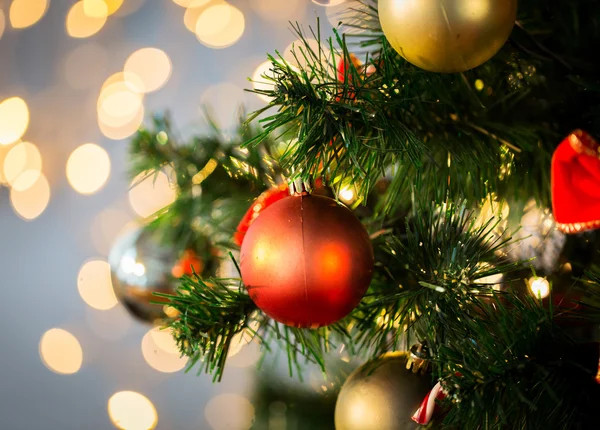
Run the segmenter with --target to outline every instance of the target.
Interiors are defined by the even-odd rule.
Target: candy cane
[[[412,420],[418,424],[423,425],[427,424],[431,421],[434,411],[437,407],[436,403],[436,399],[443,400],[446,395],[444,392],[440,382],[438,382],[428,394],[427,394],[419,408],[412,417]]]

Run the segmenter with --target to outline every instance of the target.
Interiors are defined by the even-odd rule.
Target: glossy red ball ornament
[[[249,228],[241,248],[240,265],[242,279],[252,299],[259,308],[272,318],[286,325],[297,327],[318,327],[334,323],[349,314],[358,304],[368,288],[372,277],[374,258],[372,245],[366,229],[349,209],[328,197],[304,194],[290,196],[273,204],[260,215]]]

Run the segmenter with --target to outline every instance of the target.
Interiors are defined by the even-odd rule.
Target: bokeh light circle
[[[67,14],[66,23],[66,30],[68,35],[74,38],[87,38],[99,32],[104,26],[107,20],[107,15],[100,17],[89,16],[85,13],[83,1],[79,1],[72,6]]]
[[[12,28],[24,28],[32,26],[40,20],[44,15],[48,7],[48,0],[13,0],[10,6],[9,13],[9,17]]]
[[[132,74],[138,77],[142,84],[141,92],[145,93],[155,91],[162,87],[168,80],[171,74],[172,68],[171,61],[165,52],[156,48],[148,47],[137,50],[129,56],[125,63],[124,70],[125,75]]]
[[[196,27],[198,19],[202,13],[208,6],[213,5],[217,2],[220,3],[225,3],[224,0],[192,0],[186,8],[184,15],[184,24],[186,28],[190,31],[194,33],[196,32]]]
[[[145,109],[142,104],[135,117],[125,124],[115,126],[108,124],[105,117],[99,115],[98,122],[99,127],[103,135],[108,138],[114,140],[120,140],[128,138],[136,132],[140,127],[143,121]]]
[[[303,41],[301,40],[297,40],[286,47],[284,51],[283,58],[287,63],[296,68],[300,68],[309,67],[309,61],[317,61],[319,58],[324,65],[329,59],[330,53],[329,49],[321,44],[315,39],[310,38]],[[312,50],[317,58],[308,55],[308,49]]]
[[[68,158],[66,169],[67,179],[74,190],[82,194],[93,194],[103,187],[107,180],[110,174],[110,159],[107,152],[98,145],[91,143],[87,143],[75,149]]]
[[[143,96],[132,89],[135,85],[130,82],[118,81],[103,87],[97,102],[97,111],[99,121],[111,127],[120,127],[127,124],[137,117],[139,111],[143,109]]]
[[[40,176],[42,167],[42,159],[38,148],[33,144],[29,142],[21,142],[10,149],[4,160],[4,179],[12,188],[18,191],[24,191],[33,186]]]
[[[158,414],[153,404],[148,398],[141,394],[133,391],[120,391],[111,396],[108,402],[108,413],[112,422],[118,429],[127,430],[150,430],[155,428],[158,422]]]
[[[255,90],[271,91],[274,89],[274,85],[273,81],[268,80],[263,76],[272,77],[274,76],[272,69],[274,67],[271,61],[265,61],[258,66],[255,70],[252,76],[252,85]],[[271,102],[271,98],[265,95],[261,94],[256,94],[259,98],[267,102]]]
[[[27,129],[29,122],[29,111],[27,105],[24,100],[18,97],[12,97],[0,102],[0,144],[5,145],[13,143],[21,138]]]
[[[10,198],[13,209],[19,216],[26,220],[33,220],[43,213],[49,203],[50,197],[50,188],[46,177],[41,173],[36,182],[30,187],[25,190],[18,190],[12,187],[10,194]]]
[[[212,48],[224,48],[234,45],[242,36],[245,29],[245,19],[243,13],[235,7],[226,3],[220,3],[209,7],[203,10],[197,20],[195,28],[195,33],[199,41],[205,45]]]
[[[187,357],[182,357],[169,331],[155,327],[146,333],[143,338],[141,344],[142,355],[149,366],[160,372],[167,373],[171,373],[179,371],[185,368],[187,361]]]
[[[82,0],[83,4],[84,13],[88,16],[94,18],[102,18],[108,16],[108,7],[107,3],[103,0]]]
[[[148,217],[173,202],[177,195],[176,187],[170,181],[167,175],[161,171],[156,174],[140,173],[132,182],[129,193],[129,199],[131,206],[135,213],[142,217]]]
[[[118,302],[112,286],[110,268],[108,262],[104,260],[90,260],[83,264],[79,271],[77,279],[77,284],[79,293],[84,302],[94,309],[103,310],[108,310],[115,306]]]
[[[60,374],[74,374],[80,369],[83,361],[83,352],[80,344],[76,337],[69,332],[63,329],[53,328],[44,333],[40,340],[39,349],[41,359],[48,369]]]

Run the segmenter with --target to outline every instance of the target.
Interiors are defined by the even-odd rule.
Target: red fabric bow
[[[558,229],[566,233],[577,233],[583,231],[600,228],[600,146],[590,135],[581,130],[576,130],[563,140],[554,153],[552,160],[551,181],[553,213],[557,224]]]

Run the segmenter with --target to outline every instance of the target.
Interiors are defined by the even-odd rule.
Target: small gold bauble
[[[456,72],[468,70],[483,64],[498,52],[510,35],[516,18],[517,0],[379,0],[378,7],[380,21],[384,34],[393,48],[410,63],[423,69],[435,72]]]
[[[336,404],[335,415],[335,426],[337,430],[412,430],[420,427],[410,419],[421,404],[432,385],[430,376],[415,373],[407,369],[408,353],[387,353],[374,362],[369,362],[360,367],[351,374],[342,387]]]

